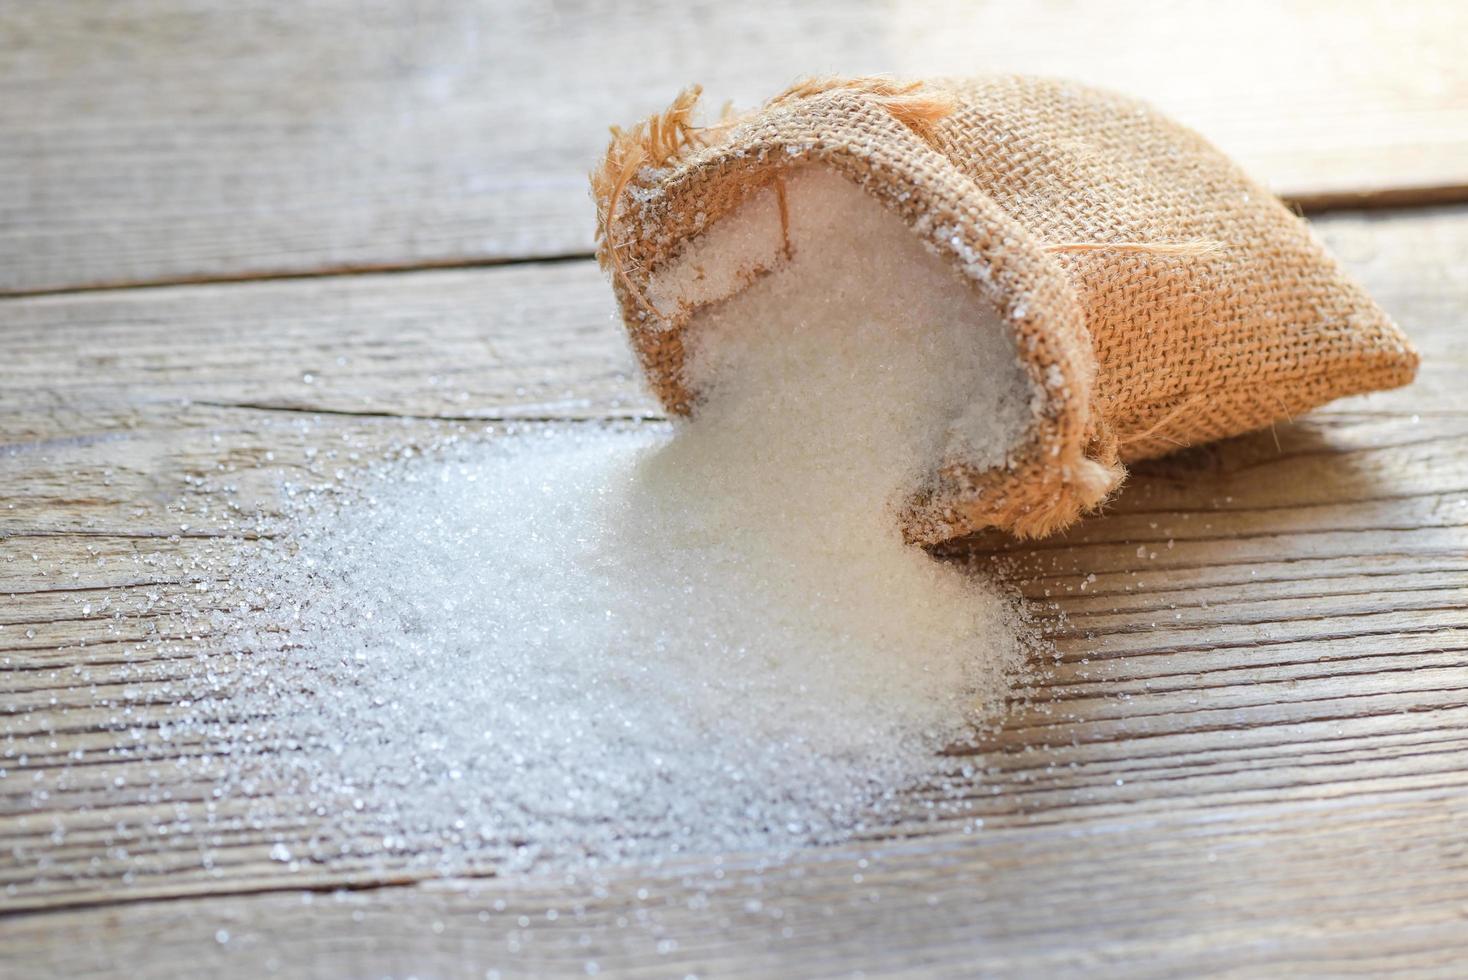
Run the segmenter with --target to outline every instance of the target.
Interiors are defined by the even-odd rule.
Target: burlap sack
[[[1322,248],[1306,224],[1200,137],[1137,101],[1067,82],[1016,76],[900,85],[877,78],[804,82],[748,115],[697,128],[690,120],[698,90],[687,91],[667,112],[613,138],[604,165],[592,176],[601,227],[599,258],[612,275],[626,327],[654,392],[671,413],[688,413],[696,398],[682,380],[683,330],[694,309],[658,313],[645,299],[649,276],[689,241],[794,166],[815,163],[850,178],[899,216],[995,307],[1011,328],[1038,400],[1030,434],[1005,467],[981,469],[946,458],[930,490],[911,502],[903,522],[910,539],[930,544],[994,525],[1028,537],[1057,531],[1103,501],[1122,481],[1126,463],[1268,425],[1341,396],[1407,384],[1414,375],[1418,357],[1403,334]]]

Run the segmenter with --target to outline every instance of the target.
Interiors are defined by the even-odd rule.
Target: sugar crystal
[[[903,543],[898,514],[954,450],[999,465],[1022,432],[1031,398],[1008,336],[963,281],[881,208],[850,211],[850,202],[871,200],[824,175],[791,180],[787,229],[756,220],[728,224],[728,235],[790,235],[783,263],[700,312],[690,332],[689,385],[701,395],[692,419],[672,423],[524,425],[419,451],[399,446],[385,461],[336,471],[330,446],[305,446],[306,469],[325,482],[284,487],[286,514],[246,545],[224,582],[200,575],[178,602],[200,604],[215,639],[162,714],[168,725],[134,728],[140,758],[154,739],[201,745],[186,763],[206,785],[209,821],[198,830],[203,866],[211,867],[221,832],[268,833],[268,859],[293,871],[313,861],[427,863],[440,870],[585,867],[730,852],[772,852],[869,833],[928,808],[941,750],[992,718],[1024,653],[1024,632],[1012,602],[987,580]],[[767,254],[757,244],[721,242],[713,222],[702,260]],[[130,703],[113,716],[120,740],[132,724]]]

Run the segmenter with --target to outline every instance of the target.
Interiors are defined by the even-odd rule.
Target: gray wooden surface
[[[511,17],[496,8],[361,6],[358,45],[339,35],[342,10],[141,2],[121,7],[14,5],[4,8],[0,111],[0,188],[29,187],[0,233],[8,287],[48,293],[0,300],[0,945],[6,976],[486,976],[486,971],[663,975],[969,973],[1000,975],[1460,975],[1468,953],[1468,611],[1468,207],[1417,207],[1320,215],[1317,230],[1418,342],[1425,362],[1413,388],[1339,403],[1287,425],[1145,464],[1105,515],[1038,545],[986,538],[973,548],[1028,596],[1056,649],[982,753],[969,811],[984,827],[928,819],[914,796],[911,820],[879,838],[805,852],[758,875],[743,861],[617,872],[603,889],[515,875],[435,880],[410,863],[272,862],[270,842],[301,827],[232,834],[206,869],[186,839],[147,832],[168,808],[116,785],[161,785],[182,800],[199,789],[165,765],[106,756],[118,737],[102,705],[157,695],[182,668],[170,661],[209,639],[180,597],[223,551],[231,515],[196,510],[200,486],[224,486],[244,512],[275,510],[280,480],[330,476],[315,446],[421,446],[500,418],[655,418],[619,336],[606,283],[587,259],[280,280],[259,273],[535,256],[584,249],[589,203],[563,195],[607,115],[698,73],[759,95],[766,74],[801,70],[814,36],[751,66],[699,63],[693,9],[674,11],[623,86],[600,89],[533,56],[584,39],[600,13],[554,7]],[[1395,31],[1421,31],[1421,72],[1358,60],[1347,82],[1367,94],[1358,129],[1288,178],[1327,197],[1353,181],[1383,192],[1451,184],[1464,156],[1433,152],[1465,137],[1452,91],[1429,84],[1442,50],[1429,12],[1374,27],[1298,5],[1285,13],[1368,49]],[[355,75],[416,38],[467,44],[464,24],[505,17],[529,40],[480,39],[522,68],[501,91],[507,115],[538,85],[551,94],[547,139],[566,139],[543,205],[520,193],[523,127],[470,133],[441,121],[488,111],[448,83],[429,113],[415,73]],[[237,145],[259,122],[261,88],[374,131],[391,111],[446,132],[509,190],[486,202],[421,168],[425,160],[455,167],[449,145],[388,141],[326,191],[322,170],[351,128],[294,130],[326,155],[248,157]],[[837,23],[839,43],[896,45],[908,60],[955,58],[963,36],[864,7]],[[1121,73],[1134,91],[1150,91],[1141,67],[1101,44],[1071,74]],[[1283,45],[1262,8],[1220,34],[1219,44]],[[964,24],[1032,24],[1028,10],[988,4],[961,13]],[[1280,118],[1324,118],[1322,97],[1275,90]],[[1043,53],[1033,29],[1002,58],[1077,56],[1080,35]],[[1194,91],[1224,119],[1232,97],[1199,85],[1157,88],[1160,102]],[[1261,129],[1251,152],[1285,161],[1294,131]],[[178,106],[137,95],[153,76],[171,73]],[[607,45],[644,23],[630,13],[602,23]],[[1304,65],[1353,64],[1342,48],[1299,54]],[[481,80],[509,70],[492,58],[464,71]],[[240,168],[211,186],[205,157]],[[120,280],[164,285],[93,291],[74,287]],[[1423,95],[1386,125],[1370,113]],[[166,43],[187,54],[179,64],[152,56]],[[873,18],[896,18],[888,36],[872,39]],[[184,285],[194,275],[252,281]],[[425,64],[447,50],[420,40]],[[302,62],[303,37],[323,53]],[[38,85],[64,74],[66,92]]]
[[[587,253],[593,230],[585,178],[612,122],[625,123],[662,107],[685,84],[703,82],[713,103],[753,104],[803,74],[888,72],[938,74],[1015,71],[1066,75],[1143,94],[1214,139],[1277,190],[1315,206],[1354,199],[1462,198],[1468,191],[1468,67],[1461,41],[1468,17],[1461,4],[1356,0],[1348,6],[1315,0],[1168,3],[862,1],[798,4],[655,0],[609,4],[514,0],[325,0],[283,4],[266,0],[67,0],[0,4],[0,291],[21,292],[88,286],[468,263]]]

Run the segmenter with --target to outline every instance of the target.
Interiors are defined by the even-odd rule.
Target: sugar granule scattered
[[[698,323],[688,371],[702,398],[692,420],[675,423],[525,425],[340,472],[334,490],[286,488],[286,514],[256,527],[227,571],[166,597],[206,640],[155,659],[169,682],[109,705],[110,756],[134,760],[127,797],[173,810],[169,840],[194,839],[208,874],[238,863],[237,842],[265,842],[258,860],[291,873],[326,860],[339,869],[425,865],[435,871],[591,868],[731,852],[778,855],[796,847],[878,833],[899,821],[963,810],[973,768],[938,754],[993,720],[1028,644],[1017,610],[995,584],[903,543],[897,513],[957,440],[1001,463],[1028,401],[996,325],[974,320],[966,288],[885,213],[838,213],[856,196],[816,180],[791,186],[791,262],[716,307]],[[134,855],[152,850],[149,828],[118,825],[117,841]],[[156,773],[163,762],[187,774],[178,793]]]
[[[693,419],[674,428],[565,425],[526,430],[442,460],[415,460],[378,471],[350,500],[297,518],[292,556],[255,570],[267,618],[291,602],[285,650],[243,661],[236,692],[252,717],[245,772],[287,796],[306,796],[392,851],[465,854],[512,864],[655,860],[679,854],[776,849],[845,836],[893,820],[907,791],[933,776],[936,753],[990,716],[1024,652],[1013,607],[992,585],[902,543],[895,508],[930,474],[960,423],[970,445],[987,438],[1000,459],[1025,393],[995,380],[994,338],[975,343],[975,323],[952,315],[969,297],[957,280],[881,212],[836,213],[860,196],[818,178],[792,197],[791,229],[799,246],[789,267],[754,284],[700,323],[689,372],[703,398]],[[870,272],[900,257],[898,274],[873,277]],[[973,409],[989,399],[990,431]]]

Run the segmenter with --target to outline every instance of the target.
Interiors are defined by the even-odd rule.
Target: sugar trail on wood
[[[406,463],[378,473],[348,502],[301,514],[290,531],[297,550],[284,566],[272,561],[251,570],[261,609],[278,610],[295,596],[288,651],[244,660],[229,697],[258,715],[229,779],[318,800],[394,848],[458,862],[474,857],[517,865],[656,860],[684,854],[774,850],[876,829],[914,805],[901,794],[928,784],[942,768],[936,754],[992,715],[1024,653],[1016,609],[989,583],[904,542],[896,512],[933,468],[950,425],[998,461],[1028,410],[1023,376],[995,377],[993,358],[1014,362],[1012,351],[969,342],[972,323],[951,313],[971,301],[962,285],[894,219],[833,176],[811,175],[788,211],[796,257],[788,270],[746,291],[702,326],[688,371],[705,395],[697,414],[671,428],[535,427],[458,457]],[[747,246],[738,223],[710,247],[734,250]],[[870,274],[895,258],[902,275]]]

